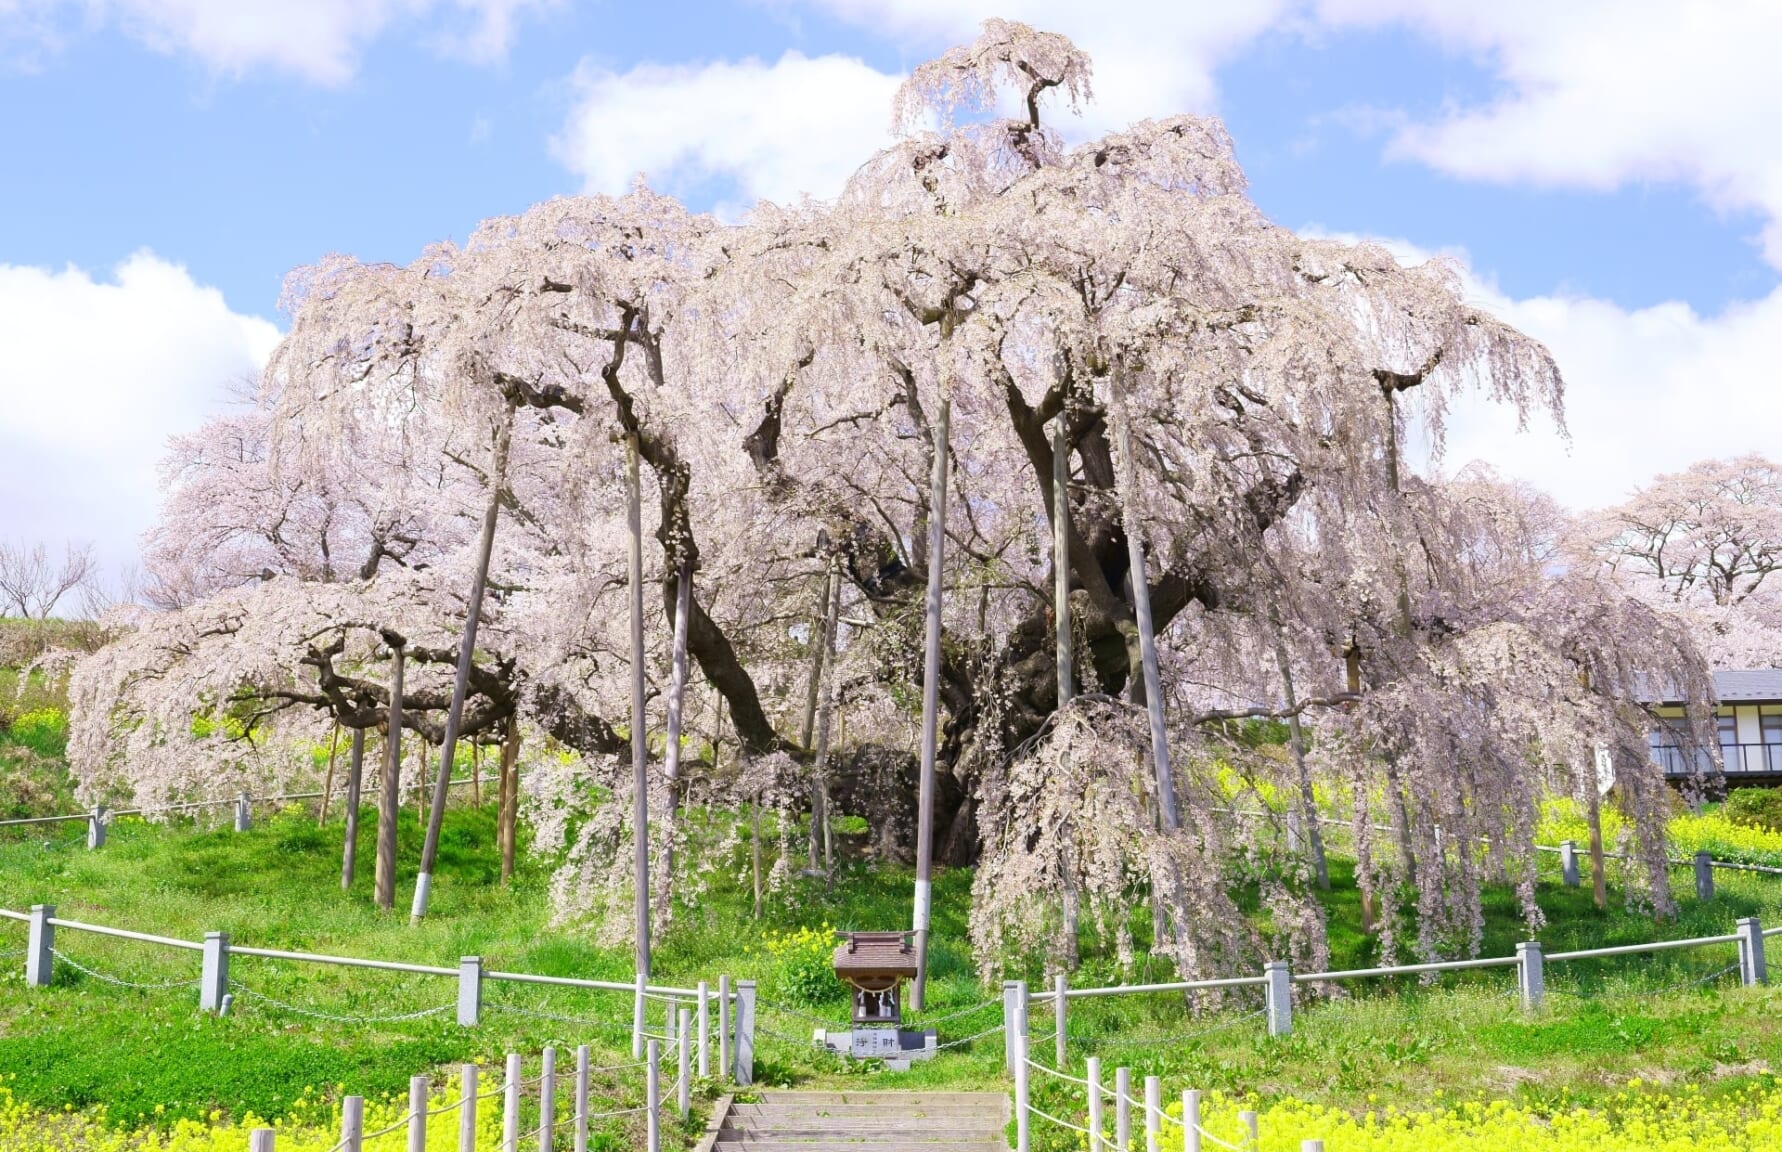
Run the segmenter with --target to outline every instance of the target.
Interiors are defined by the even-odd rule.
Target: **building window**
[[[1762,715],[1760,719],[1760,723],[1762,742],[1766,745],[1782,745],[1782,715]]]
[[[1745,769],[1739,745],[1737,720],[1735,716],[1719,716],[1717,720],[1717,734],[1725,770],[1729,772],[1737,772]]]

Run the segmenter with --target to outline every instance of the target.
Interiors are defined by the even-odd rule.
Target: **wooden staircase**
[[[1008,1097],[1000,1093],[952,1092],[785,1092],[765,1092],[760,1103],[732,1103],[719,1121],[709,1152],[1007,1152]]]

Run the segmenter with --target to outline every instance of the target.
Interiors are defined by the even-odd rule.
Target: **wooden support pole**
[[[517,832],[518,758],[521,739],[517,715],[510,715],[507,722],[498,768],[498,843],[500,854],[500,883],[505,886],[509,883],[514,872]]]
[[[1063,708],[1074,697],[1074,687],[1072,668],[1072,625],[1069,600],[1070,568],[1068,541],[1070,507],[1068,489],[1069,467],[1064,415],[1062,411],[1055,422],[1052,440],[1052,498],[1051,516],[1053,555],[1055,637],[1058,707]]]
[[[510,401],[504,418],[496,426],[490,496],[481,528],[477,564],[468,598],[466,620],[462,634],[452,696],[448,708],[422,852],[422,858],[411,909],[411,922],[417,923],[426,916],[434,866],[453,769],[477,635],[505,483],[515,405]]]
[[[1279,635],[1279,615],[1275,613],[1273,622],[1276,626],[1275,651],[1278,671],[1282,679],[1284,701],[1288,710],[1289,744],[1295,766],[1297,789],[1296,803],[1301,830],[1309,846],[1317,885],[1322,890],[1329,890],[1330,882],[1314,788],[1306,760],[1306,752],[1291,665],[1285,642]]]
[[[645,694],[645,677],[640,462],[636,434],[626,437],[627,520],[629,536],[628,570],[629,584],[631,677],[631,736],[633,771],[633,836],[634,842],[635,972],[647,979],[650,973],[649,817],[648,813],[647,724]]]
[[[338,720],[333,724],[325,780],[321,798],[318,820],[318,826],[326,823],[332,795],[341,725]]]
[[[916,937],[917,971],[910,1002],[912,1011],[924,1010],[932,884],[933,814],[938,733],[940,659],[947,481],[950,432],[950,398],[941,398],[935,426],[930,498],[927,595],[925,609],[925,644],[920,773],[918,796],[917,863],[913,923]]]
[[[1144,688],[1151,735],[1159,819],[1164,830],[1173,831],[1180,827],[1171,765],[1144,554],[1142,529],[1137,510],[1137,472],[1130,417],[1116,373],[1114,389],[1114,406],[1121,457],[1122,487],[1121,498],[1123,527],[1128,546],[1129,580],[1139,639]]]
[[[357,840],[359,827],[365,744],[365,729],[353,728],[350,740],[348,775],[345,800],[346,812],[344,833],[341,884],[343,891],[350,889],[355,877]]]
[[[833,833],[830,815],[827,773],[835,708],[835,652],[841,596],[840,554],[831,554],[822,625],[822,667],[816,728],[816,744],[813,768],[813,836],[820,828],[824,874],[833,876]]]
[[[688,674],[687,632],[690,612],[691,572],[684,562],[677,572],[675,610],[671,656],[671,675],[669,692],[664,772],[668,793],[668,820],[663,857],[663,898],[671,901],[674,872],[674,841],[679,814],[684,702]]]
[[[403,685],[406,640],[392,632],[384,637],[391,647],[391,681],[385,753],[380,791],[374,885],[374,901],[377,907],[387,910],[393,908],[396,870],[397,827],[400,799],[399,789],[401,773],[401,734],[403,719]]]

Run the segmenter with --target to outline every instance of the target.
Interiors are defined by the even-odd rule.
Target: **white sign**
[[[873,1059],[894,1058],[901,1055],[901,1043],[898,1030],[894,1028],[869,1028],[852,1030],[850,1055],[856,1059]]]
[[[1612,758],[1607,745],[1599,744],[1595,746],[1595,766],[1599,795],[1606,795],[1613,787],[1616,780]]]

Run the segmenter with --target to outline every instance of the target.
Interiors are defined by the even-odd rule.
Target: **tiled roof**
[[[1723,704],[1762,702],[1782,703],[1782,669],[1756,669],[1752,670],[1725,670],[1712,672],[1716,698]],[[1643,680],[1642,685],[1635,695],[1636,699],[1647,704],[1664,704],[1671,705],[1680,703],[1679,694],[1674,684],[1666,687],[1662,693],[1653,693],[1643,686]]]
[[[1723,703],[1762,701],[1763,702],[1782,702],[1782,669],[1716,671],[1713,676],[1717,694]]]

